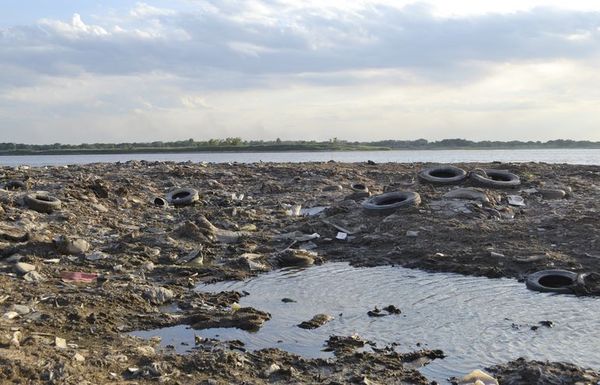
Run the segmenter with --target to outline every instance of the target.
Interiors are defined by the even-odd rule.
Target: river
[[[529,149],[527,150],[464,150],[372,151],[308,152],[261,152],[211,153],[207,152],[195,153],[126,154],[51,155],[15,156],[0,156],[0,165],[9,166],[27,165],[32,166],[56,166],[76,164],[85,164],[101,162],[125,162],[131,160],[190,162],[201,162],[224,163],[233,162],[244,163],[267,162],[324,162],[332,160],[340,162],[364,162],[371,160],[377,163],[393,162],[404,163],[420,162],[431,163],[486,162],[498,161],[503,162],[537,162],[591,165],[600,165],[600,149]]]

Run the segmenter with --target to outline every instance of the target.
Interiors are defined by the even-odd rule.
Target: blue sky
[[[600,140],[600,86],[600,4],[589,1],[506,0],[500,4],[471,0],[414,2],[381,0],[331,1],[250,0],[246,1],[40,1],[21,1],[0,13],[0,132],[4,141],[32,143],[66,142],[70,143],[202,139],[238,136],[247,139],[326,139],[334,137],[352,140],[466,138],[476,140],[545,140],[561,138]]]

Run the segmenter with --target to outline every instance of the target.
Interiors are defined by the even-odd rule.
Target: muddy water
[[[435,361],[420,370],[428,377],[440,381],[454,375],[461,375],[474,369],[505,362],[520,357],[542,360],[565,361],[596,369],[600,368],[600,299],[538,293],[526,290],[525,284],[509,279],[486,279],[439,273],[434,274],[396,267],[354,268],[345,263],[331,263],[302,270],[277,271],[243,282],[227,282],[199,287],[203,291],[237,290],[251,293],[240,301],[242,306],[251,306],[271,313],[272,317],[258,333],[250,333],[235,329],[217,329],[193,331],[180,327],[136,334],[141,336],[162,335],[165,343],[173,344],[181,351],[193,346],[193,335],[241,340],[251,349],[275,347],[310,357],[328,357],[329,353],[322,352],[323,342],[331,335],[348,335],[356,333],[383,346],[396,341],[399,351],[411,351],[423,348],[442,349],[448,358]],[[335,320],[317,330],[304,330],[295,325],[319,313],[334,315]],[[400,307],[402,314],[376,318],[368,317],[367,312],[377,306],[381,308],[390,304]],[[553,321],[553,328],[540,325],[539,321]],[[280,300],[285,297],[293,299],[295,303],[285,303]]]

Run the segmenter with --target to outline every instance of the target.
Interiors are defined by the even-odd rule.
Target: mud
[[[26,384],[125,384],[165,383],[169,384],[262,383],[431,383],[408,363],[424,356],[440,360],[442,352],[401,354],[391,350],[365,352],[352,349],[331,360],[305,359],[273,348],[251,353],[235,342],[197,341],[193,354],[183,355],[157,348],[157,341],[145,341],[128,336],[127,332],[183,324],[199,327],[258,327],[270,317],[259,309],[236,308],[242,292],[202,293],[193,290],[197,284],[230,279],[240,279],[284,266],[303,266],[331,261],[346,261],[359,266],[391,265],[490,277],[512,277],[520,279],[540,269],[565,269],[583,273],[597,271],[600,249],[597,217],[600,206],[600,167],[538,164],[460,164],[464,169],[489,168],[508,170],[520,176],[523,185],[517,190],[476,189],[477,200],[443,198],[454,186],[438,186],[417,182],[416,173],[427,165],[314,163],[308,164],[202,164],[134,161],[120,164],[33,168],[0,168],[0,186],[9,181],[7,190],[0,190],[0,303],[3,315],[0,321],[0,382]],[[492,369],[501,384],[546,384],[597,383],[599,373],[567,364],[517,360]],[[359,205],[366,195],[399,190],[418,191],[422,201],[420,207],[409,207],[387,216],[366,215]],[[199,191],[199,199],[194,205],[179,207],[155,205],[155,199],[178,187],[193,187]],[[26,195],[58,197],[62,205],[39,211],[27,204]],[[580,294],[597,294],[597,275],[588,275],[590,290],[579,290]],[[508,205],[508,195],[522,196],[525,206]],[[302,208],[327,207],[324,211],[304,217]],[[172,314],[161,310],[162,305],[175,305],[180,311]],[[369,190],[357,194],[350,186],[359,183]]]

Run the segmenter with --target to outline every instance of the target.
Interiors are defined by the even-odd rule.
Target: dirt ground
[[[363,266],[391,265],[480,276],[525,278],[528,274],[545,269],[567,269],[578,273],[599,271],[600,251],[598,216],[600,205],[600,167],[525,163],[521,164],[456,164],[464,169],[489,168],[509,170],[521,178],[519,189],[481,189],[486,202],[444,199],[443,195],[456,188],[419,182],[416,174],[428,164],[349,164],[335,163],[275,164],[206,164],[132,161],[126,163],[34,168],[0,168],[0,210],[0,384],[247,384],[284,383],[431,384],[410,363],[424,359],[442,359],[444,352],[425,350],[401,355],[390,348],[368,353],[357,351],[353,341],[336,350],[336,359],[306,359],[276,349],[248,352],[236,341],[198,340],[192,354],[181,355],[158,347],[158,341],[145,341],[126,335],[131,331],[183,324],[198,328],[221,327],[258,328],[271,317],[259,309],[236,308],[241,293],[206,294],[193,290],[198,283],[243,278],[286,266],[341,261]],[[529,361],[516,360],[488,369],[504,384],[597,384],[600,372],[567,364]],[[389,191],[416,191],[423,203],[388,215],[374,215],[360,207],[365,197]],[[154,201],[176,187],[191,187],[199,191],[199,200],[190,206],[157,206]],[[51,212],[40,212],[27,202],[26,194],[44,192],[61,200],[61,207],[43,205]],[[508,196],[521,196],[526,206],[508,205]],[[303,208],[327,207],[317,215],[304,215]],[[368,186],[368,195],[351,189],[353,182]],[[184,311],[171,314],[162,306],[175,304]],[[561,189],[566,196],[558,198],[547,192]],[[578,294],[594,294],[591,289]]]

